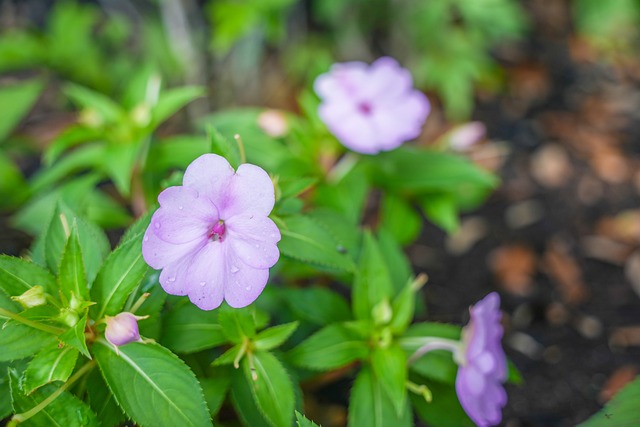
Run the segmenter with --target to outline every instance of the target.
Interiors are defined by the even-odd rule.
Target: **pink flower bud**
[[[140,317],[128,312],[123,312],[118,314],[114,317],[108,316],[106,318],[107,328],[106,326],[105,336],[110,343],[116,346],[121,346],[136,341],[142,341],[139,334],[138,324],[137,321],[146,317]]]

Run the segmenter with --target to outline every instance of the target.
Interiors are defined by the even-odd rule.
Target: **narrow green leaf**
[[[298,426],[299,427],[320,427],[320,426],[307,418],[304,415],[297,411],[295,411],[296,422]]]
[[[386,261],[389,273],[395,292],[400,292],[412,275],[412,270],[411,265],[407,257],[403,252],[402,248],[388,231],[383,229],[378,231],[377,235],[380,250],[383,257]]]
[[[220,155],[229,161],[230,165],[235,169],[240,165],[242,159],[240,153],[238,145],[234,140],[232,141],[221,134],[218,130],[211,126],[206,130],[210,141],[211,148],[211,152]]]
[[[242,367],[245,379],[248,383],[256,403],[262,414],[273,427],[290,427],[292,423],[294,404],[294,395],[293,386],[287,372],[277,358],[268,352],[258,351],[251,357],[245,357],[242,362]]]
[[[91,356],[88,350],[86,342],[85,331],[87,320],[87,314],[85,313],[78,321],[75,325],[63,333],[58,337],[60,340],[68,345],[73,347],[79,351],[85,356],[91,360]]]
[[[25,372],[22,387],[26,394],[30,394],[36,389],[46,384],[56,381],[66,381],[72,372],[78,357],[79,352],[74,348],[70,346],[65,346],[61,348],[56,344],[40,351],[30,362]]]
[[[152,125],[154,128],[164,121],[183,107],[199,97],[203,97],[205,94],[204,88],[195,86],[187,86],[166,90],[160,93],[157,103],[152,112]]]
[[[97,417],[86,404],[67,391],[63,391],[59,396],[32,417],[20,423],[21,426],[28,427],[98,427],[99,423]],[[10,373],[10,383],[13,408],[15,413],[23,413],[35,407],[59,388],[52,384],[46,385],[27,396],[25,392],[21,387],[18,372],[12,370]]]
[[[640,378],[638,378],[629,383],[612,398],[606,405],[606,406],[586,421],[580,424],[579,427],[601,427],[622,426],[633,426],[640,425],[640,412],[637,404],[640,398]]]
[[[312,287],[301,289],[285,289],[282,295],[290,309],[294,312],[297,318],[310,322],[316,325],[323,326],[328,324],[351,320],[351,314],[349,306],[344,297],[329,289],[316,287]]]
[[[124,196],[129,198],[131,190],[131,179],[137,155],[141,145],[141,141],[125,141],[128,143],[114,143],[110,144],[105,148],[104,157],[102,164],[111,179],[112,179],[118,190]]]
[[[352,302],[354,315],[356,319],[372,319],[372,309],[382,301],[391,297],[393,288],[386,264],[375,239],[370,232],[366,232],[364,236],[363,247],[358,265],[358,269],[352,291]]]
[[[354,269],[353,261],[344,253],[343,247],[337,242],[315,221],[307,216],[299,215],[295,215],[284,218],[284,225],[280,230],[282,235],[282,239],[278,245],[280,252],[284,255],[309,264],[343,272],[352,272]]]
[[[227,350],[221,355],[212,362],[212,366],[216,366],[216,367],[234,364],[245,354],[245,348],[243,344],[237,344]]]
[[[74,103],[83,108],[96,111],[104,121],[112,123],[118,121],[124,114],[124,112],[117,103],[100,93],[79,85],[71,84],[67,84],[64,88],[65,93]]]
[[[452,194],[445,193],[424,196],[421,201],[422,208],[426,216],[435,224],[439,226],[449,233],[454,233],[459,227],[459,217],[456,202]]]
[[[57,289],[55,278],[45,269],[36,264],[23,259],[0,254],[0,287],[7,295],[14,296],[18,296],[29,290],[34,286],[41,286],[48,293],[54,295]]]
[[[148,268],[143,258],[141,249],[143,233],[140,234],[116,248],[106,259],[91,288],[91,299],[98,304],[91,307],[90,311],[92,318],[98,320],[107,315],[116,315],[121,311],[130,294],[140,282],[146,273]]]
[[[413,425],[412,411],[407,400],[400,413],[396,411],[392,402],[384,391],[381,383],[377,381],[370,367],[365,366],[360,372],[357,377],[351,392],[349,407],[348,420],[348,426],[353,427],[367,426],[368,427],[386,427],[390,426],[399,427],[409,427]]]
[[[0,396],[3,398],[0,398],[0,420],[5,418],[13,412],[10,395],[11,396],[9,373],[10,365],[6,362],[0,362]]]
[[[387,348],[377,348],[372,351],[371,360],[371,366],[375,378],[384,392],[390,400],[396,412],[396,415],[401,416],[401,412],[406,409],[407,399],[406,387],[407,375],[407,358],[404,351],[396,343]]]
[[[404,332],[413,319],[415,307],[415,299],[416,291],[413,287],[413,280],[408,280],[405,286],[401,291],[394,299],[392,303],[392,318],[389,326],[395,334],[400,334]]]
[[[94,354],[104,378],[119,404],[130,417],[141,426],[151,426],[155,427],[192,426],[196,427],[212,425],[201,388],[194,375],[184,363],[167,349],[156,344],[133,343],[119,347],[119,356],[114,348],[104,340],[97,340],[93,346]]]
[[[341,367],[353,361],[366,358],[370,350],[368,344],[359,336],[351,330],[340,324],[334,324],[326,327],[317,332],[290,351],[287,355],[287,361],[297,366],[315,370],[329,370]]]
[[[392,193],[385,193],[381,206],[381,214],[380,227],[386,229],[392,235],[398,243],[405,245],[409,244],[417,238],[422,228],[422,219],[418,211],[412,207],[408,201]]]
[[[0,116],[2,119],[0,122],[0,144],[10,134],[13,129],[29,111],[39,96],[43,88],[43,84],[40,80],[34,79],[34,80],[17,83],[13,83],[0,88]]]
[[[269,424],[257,406],[251,390],[249,382],[245,378],[244,371],[237,369],[234,373],[232,380],[231,393],[231,399],[236,413],[242,421],[244,426],[257,427],[274,427]]]
[[[176,306],[163,317],[163,332],[160,342],[173,351],[179,353],[191,353],[214,347],[228,341],[227,336],[223,333],[223,329],[222,325],[218,323],[218,310],[206,311],[202,310],[191,303]]]
[[[236,344],[242,343],[247,338],[253,338],[256,334],[256,322],[254,316],[254,311],[252,307],[238,309],[223,307],[219,312],[218,317],[218,321],[222,329],[223,334],[227,337],[228,340]]]
[[[293,334],[299,325],[299,322],[295,321],[290,323],[276,326],[269,328],[258,333],[254,340],[254,345],[257,350],[270,350],[280,346],[282,344]]]
[[[58,280],[61,292],[68,302],[72,300],[72,295],[85,301],[89,299],[89,292],[85,275],[83,259],[78,237],[78,231],[75,221],[71,227],[71,234],[63,251],[59,269]]]

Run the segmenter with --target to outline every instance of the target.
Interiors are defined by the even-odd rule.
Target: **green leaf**
[[[34,263],[18,258],[5,255],[0,255],[0,287],[7,295],[14,296],[18,296],[29,290],[34,286],[41,286],[48,293],[52,295],[56,293],[57,289],[55,278],[45,269]]]
[[[208,127],[207,132],[211,147],[211,152],[220,155],[229,161],[230,165],[235,169],[240,165],[242,159],[241,158],[239,148],[236,142],[229,139],[222,135],[218,130],[213,127]]]
[[[410,370],[417,373],[426,378],[445,384],[454,384],[458,369],[458,365],[454,361],[451,352],[443,350],[437,350],[426,353],[410,365]],[[401,340],[402,346],[411,353],[418,349],[422,345],[419,338],[428,337],[435,337],[459,340],[461,333],[461,328],[458,326],[447,324],[431,322],[425,322],[411,325],[404,334]],[[405,343],[410,344],[413,338],[413,345],[405,345]]]
[[[100,425],[96,416],[86,404],[67,391],[63,391],[59,396],[32,417],[20,423],[21,426],[28,427],[41,427],[45,426],[58,427],[96,427]],[[20,385],[20,379],[16,371],[10,370],[10,384],[14,413],[23,413],[35,407],[59,388],[52,384],[44,386],[29,395],[27,395]]]
[[[160,92],[158,102],[152,111],[152,127],[154,128],[171,116],[183,107],[199,97],[205,96],[205,92],[204,88],[195,86],[187,86],[183,87],[171,89]]]
[[[249,384],[253,397],[261,413],[273,427],[291,427],[294,407],[294,395],[293,386],[287,372],[277,358],[268,352],[258,351],[250,357],[245,357],[242,362],[245,381]]]
[[[131,179],[137,155],[140,149],[141,141],[126,141],[129,143],[114,143],[107,146],[104,152],[104,157],[101,163],[121,194],[126,197],[130,197],[131,187]]]
[[[352,272],[354,269],[353,261],[343,252],[342,246],[331,237],[324,228],[319,225],[316,221],[306,216],[300,215],[294,215],[282,219],[284,223],[280,228],[282,239],[278,245],[280,252],[284,255],[306,263],[326,268],[343,272]]]
[[[329,370],[341,367],[353,361],[363,359],[367,357],[370,350],[367,342],[362,339],[357,333],[341,324],[334,324],[326,327],[317,332],[290,351],[287,355],[287,361],[294,365],[314,370]]]
[[[139,233],[136,237],[129,240],[118,247],[108,256],[99,272],[91,289],[91,297],[97,304],[90,309],[92,318],[98,320],[107,315],[116,315],[121,311],[130,294],[138,285],[147,272],[148,267],[143,258],[141,249],[143,233]]]
[[[3,396],[0,399],[0,419],[3,419],[10,415],[13,411],[10,398],[11,392],[9,382],[9,364],[5,362],[0,362],[0,396]]]
[[[307,418],[304,415],[297,411],[295,411],[296,422],[298,426],[299,427],[320,427],[320,426]]]
[[[236,365],[236,362],[240,360],[244,356],[246,351],[246,347],[242,344],[237,344],[227,350],[221,355],[212,362],[212,366],[218,367],[232,364]],[[237,365],[233,367],[238,367]]]
[[[121,425],[125,420],[125,416],[122,410],[118,405],[113,395],[101,375],[98,369],[94,369],[87,377],[86,385],[87,395],[87,402],[96,414],[102,427],[113,427]]]
[[[60,291],[67,301],[72,301],[72,295],[85,301],[89,299],[89,292],[85,275],[82,254],[78,238],[77,224],[74,223],[71,227],[71,234],[64,249],[59,269],[58,280],[60,287]]]
[[[401,412],[406,409],[407,399],[406,387],[407,375],[407,358],[404,351],[396,343],[387,348],[377,348],[372,351],[371,358],[371,365],[375,379],[379,382],[380,386],[390,400],[398,416],[402,416]]]
[[[0,211],[13,211],[27,199],[29,195],[29,189],[20,169],[9,157],[5,152],[0,151]]]
[[[388,231],[381,229],[377,234],[379,246],[381,253],[386,262],[391,280],[395,291],[400,292],[407,281],[411,278],[412,274],[411,264],[398,243]]]
[[[256,334],[256,322],[254,316],[254,311],[252,307],[237,309],[224,306],[219,312],[218,317],[218,321],[222,329],[223,334],[228,338],[228,340],[236,344],[244,342],[245,338],[253,338]]]
[[[55,341],[54,335],[44,331],[27,326],[14,320],[8,320],[0,330],[0,361],[8,361],[20,359],[31,356]],[[21,316],[31,320],[39,320],[43,307],[35,307],[18,313]],[[50,308],[44,309],[51,309],[55,312],[57,310]]]
[[[348,426],[353,427],[365,426],[372,427],[385,427],[389,426],[400,427],[409,427],[413,425],[412,412],[407,400],[400,413],[396,411],[392,402],[384,391],[381,383],[377,380],[369,367],[365,366],[360,372],[357,377],[351,392],[348,416]]]
[[[213,370],[209,378],[200,378],[200,382],[202,386],[206,402],[210,412],[210,414],[213,418],[219,411],[231,386],[232,374],[235,369],[223,367],[213,368]]]
[[[92,358],[88,350],[86,343],[85,330],[87,322],[87,314],[85,313],[78,321],[75,325],[63,333],[58,337],[61,341],[75,348],[82,353],[85,357]]]
[[[257,334],[253,341],[256,349],[266,351],[278,347],[286,341],[295,331],[300,323],[296,321],[285,324],[272,327],[264,330]]]
[[[331,208],[343,214],[349,221],[353,225],[359,224],[361,220],[365,204],[369,190],[369,186],[366,169],[364,166],[357,165],[350,170],[337,182],[325,183],[317,187],[315,194],[316,205]],[[354,161],[350,157],[349,161]]]
[[[393,288],[386,264],[375,239],[370,232],[365,232],[362,251],[360,257],[358,268],[352,291],[352,296],[353,312],[356,319],[371,319],[373,308],[382,301],[391,297]]]
[[[79,352],[74,348],[69,346],[65,346],[61,348],[56,344],[40,351],[30,362],[25,372],[22,387],[26,394],[30,394],[36,389],[46,384],[56,381],[66,381],[73,371]]]
[[[316,325],[323,326],[328,324],[351,320],[351,314],[349,306],[343,297],[336,292],[326,288],[314,287],[299,289],[283,289],[282,296],[297,318],[307,321]]]
[[[425,384],[431,392],[433,397],[431,402],[426,402],[423,396],[412,393],[409,393],[411,402],[419,417],[429,425],[441,427],[473,427],[475,425],[465,413],[458,400],[454,384],[445,384],[435,381],[429,381],[418,377],[410,379],[420,385]]]
[[[637,403],[640,398],[640,378],[636,378],[635,380],[627,384],[618,392],[614,396],[602,409],[586,421],[580,424],[579,427],[601,427],[622,426],[631,426],[640,425],[640,414]]]
[[[105,122],[112,123],[116,122],[125,114],[119,105],[105,95],[82,86],[71,84],[67,84],[64,88],[65,93],[74,103],[83,108],[96,111]]]
[[[459,227],[459,218],[455,198],[450,194],[443,193],[439,194],[433,194],[423,197],[421,203],[422,208],[426,216],[435,224],[439,226],[449,233],[454,233]]]
[[[221,324],[218,323],[218,310],[206,311],[202,310],[190,303],[187,304],[177,305],[163,317],[163,333],[160,342],[173,351],[179,353],[191,353],[214,347],[228,341],[226,336],[223,332]]]
[[[414,209],[408,201],[391,193],[385,193],[381,206],[381,214],[380,227],[386,229],[400,245],[406,245],[412,243],[418,236],[422,228],[422,219],[418,212]]]
[[[245,378],[243,371],[239,370],[235,370],[232,381],[231,392],[231,399],[236,413],[243,422],[243,425],[250,427],[272,427],[267,421],[257,406],[251,390],[249,382]]]
[[[14,128],[30,110],[42,91],[43,85],[40,80],[34,79],[34,80],[11,84],[0,88],[0,117],[3,117],[0,121],[0,143],[4,141]]]
[[[152,171],[163,176],[166,171],[176,168],[184,170],[192,161],[201,155],[210,152],[210,144],[205,136],[195,135],[178,135],[161,139],[152,143],[149,148],[149,152],[145,168],[146,171]]]
[[[169,426],[192,426],[196,427],[212,425],[201,388],[194,375],[184,363],[167,349],[156,344],[132,343],[119,347],[119,356],[114,348],[104,340],[97,340],[93,347],[94,355],[106,382],[116,398],[117,402],[132,419],[141,426]]]
[[[415,301],[416,289],[414,289],[413,280],[409,280],[399,294],[394,299],[392,303],[392,318],[389,327],[396,334],[403,333],[409,325],[413,319],[415,307]]]

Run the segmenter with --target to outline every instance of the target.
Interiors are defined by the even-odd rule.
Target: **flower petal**
[[[366,85],[363,85],[363,95],[370,99],[382,98],[385,99],[394,99],[412,90],[413,82],[410,72],[406,69],[401,67],[397,61],[390,57],[381,57],[372,63],[367,74]]]
[[[145,233],[142,244],[142,253],[146,263],[153,268],[157,270],[164,268],[169,265],[176,262],[186,256],[197,252],[207,241],[195,240],[181,244],[175,244],[169,243],[159,238],[154,232],[152,227],[148,227]]]
[[[225,270],[225,258],[224,249],[220,242],[209,242],[206,246],[195,255],[187,271],[184,285],[190,300],[202,310],[211,310],[217,308],[223,301],[226,277]]]
[[[226,198],[230,180],[234,173],[233,169],[226,159],[218,155],[212,154],[204,154],[193,161],[186,169],[183,180],[183,185],[197,190],[200,197],[208,198],[212,203],[220,209],[220,203]]]
[[[228,237],[228,241],[235,254],[245,263],[251,267],[263,269],[272,267],[279,260],[279,251],[276,244],[281,238],[279,230],[275,224],[269,217],[259,216],[236,215],[226,222]]]
[[[224,289],[224,298],[231,307],[238,308],[244,307],[255,301],[263,290],[268,280],[269,274],[269,269],[258,269],[248,266],[231,251],[227,251],[227,279]]]
[[[211,205],[211,218],[207,219],[192,215],[188,212],[181,212],[177,214],[173,209],[159,208],[152,217],[149,228],[162,240],[169,243],[176,244],[183,244],[198,239],[206,241],[210,226],[218,220],[216,208]]]
[[[189,282],[188,277],[188,269],[192,261],[191,257],[186,257],[164,267],[160,274],[159,281],[162,287],[168,294],[180,296],[188,295],[187,286]]]
[[[243,214],[251,215],[251,214],[267,216],[273,208],[275,201],[274,186],[268,174],[260,167],[250,164],[243,164],[238,167],[237,173],[230,180],[226,195],[217,205],[220,213],[220,218],[226,221],[236,215]]]

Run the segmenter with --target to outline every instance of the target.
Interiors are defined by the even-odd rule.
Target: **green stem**
[[[95,361],[90,361],[81,368],[65,383],[58,389],[49,396],[34,407],[26,412],[14,415],[11,420],[11,425],[16,425],[27,420],[35,415],[51,403],[61,394],[75,383],[80,378],[94,367],[96,363]]]
[[[238,134],[234,135],[234,137],[238,146],[240,155],[241,161],[242,164],[246,163],[246,156],[245,151],[244,144],[240,135]]]
[[[432,400],[432,393],[427,386],[423,384],[419,385],[410,381],[406,381],[405,385],[406,385],[407,389],[415,394],[422,396],[429,404]]]
[[[9,318],[16,321],[33,328],[41,330],[51,334],[58,335],[62,334],[66,330],[53,326],[44,324],[26,318],[3,308],[0,308],[0,316],[3,317]]]

